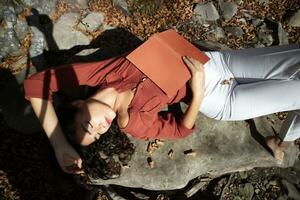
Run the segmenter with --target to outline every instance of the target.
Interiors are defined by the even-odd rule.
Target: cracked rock
[[[206,24],[212,21],[215,21],[219,19],[220,17],[218,12],[216,8],[212,2],[208,2],[208,3],[201,4],[197,4],[193,12],[194,12],[194,17],[196,20],[197,21],[202,24]]]
[[[60,17],[56,24],[54,24],[53,32],[53,36],[59,49],[69,49],[75,46],[80,45],[87,45],[91,42],[88,36],[78,30],[76,30],[76,27],[80,19],[80,14],[78,13],[66,13]]]

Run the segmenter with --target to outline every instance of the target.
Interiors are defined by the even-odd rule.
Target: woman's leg
[[[239,50],[240,51],[226,51],[222,52],[224,61],[229,69],[233,74],[238,84],[232,91],[230,99],[230,107],[226,109],[227,111],[227,118],[235,119],[250,118],[271,113],[282,111],[286,111],[299,109],[300,107],[297,100],[300,96],[298,94],[300,82],[300,47],[299,43],[294,45],[287,45],[263,48]],[[299,137],[300,133],[296,134],[295,131],[300,132],[299,116],[290,111],[290,115],[284,124],[281,131],[282,137],[285,133],[289,133],[282,139],[289,141],[294,140]],[[245,105],[240,105],[249,101],[249,106]],[[253,101],[256,105],[251,105]]]
[[[225,106],[224,112],[223,113],[222,120],[244,120],[278,112],[296,110],[300,109],[300,92],[296,92],[300,89],[300,81],[292,80],[268,80],[264,81],[260,81],[252,83],[242,84],[237,84],[231,92],[230,97]]]
[[[300,80],[300,44],[295,44],[293,45],[287,45],[253,49],[235,50],[222,52],[224,62],[233,74],[235,78],[238,83],[247,83],[270,79],[287,80],[293,79],[294,80]]]
[[[226,52],[223,53],[225,62],[230,70],[233,74],[238,84],[232,91],[229,102],[224,110],[222,119],[227,120],[238,120],[251,118],[276,112],[285,111],[296,110],[300,109],[300,93],[299,95],[300,83],[299,79],[300,73],[300,45],[289,45],[276,47]],[[292,141],[300,137],[300,125],[299,112],[291,111],[283,124],[279,134],[283,141],[275,137],[267,138],[266,142],[273,152],[275,158],[282,159],[284,154],[283,152],[287,147],[288,141]]]

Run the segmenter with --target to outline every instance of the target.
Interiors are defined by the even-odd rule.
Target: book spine
[[[182,56],[184,55],[181,55],[172,48],[161,39],[158,34],[154,34],[153,37],[155,39],[165,47],[173,54],[176,59],[182,62],[183,62],[182,60]]]

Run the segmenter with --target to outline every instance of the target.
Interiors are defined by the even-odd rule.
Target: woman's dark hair
[[[66,101],[66,99],[61,99],[59,103],[55,106],[58,118],[61,126],[67,138],[72,145],[78,152],[83,160],[83,166],[85,173],[88,176],[85,178],[100,179],[110,179],[120,177],[122,165],[127,165],[130,160],[135,148],[125,133],[122,133],[114,119],[110,128],[106,133],[101,135],[100,139],[93,143],[85,147],[79,145],[75,141],[75,130],[76,126],[75,121],[75,115],[80,111],[79,107],[69,101]]]
[[[124,165],[128,165],[128,163],[131,159],[131,157],[134,152],[135,148],[133,144],[126,135],[127,134],[122,133],[116,123],[117,122],[113,122],[110,128],[105,134],[101,135],[100,139],[90,145],[86,147],[81,147],[81,154],[84,161],[83,166],[85,171],[91,178],[96,179],[108,179],[117,178],[120,176],[122,167]]]
[[[77,106],[71,103],[68,104],[60,105],[56,112],[62,129],[68,140],[72,143],[76,143],[76,138],[75,140],[76,134],[75,136],[76,126],[75,118],[76,114],[80,111],[80,108]]]

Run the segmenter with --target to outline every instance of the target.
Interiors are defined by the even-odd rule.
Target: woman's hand
[[[183,60],[188,67],[190,71],[192,76],[189,82],[193,95],[190,103],[181,120],[181,123],[186,127],[190,129],[193,128],[196,120],[199,109],[200,106],[204,96],[205,84],[205,76],[203,64],[196,60],[192,58],[188,57],[183,57]]]
[[[82,166],[82,160],[79,155],[76,151],[70,144],[66,143],[64,145],[60,145],[59,147],[54,148],[55,153],[57,161],[62,170],[67,173],[78,174],[79,174],[83,173]]]
[[[203,92],[204,94],[205,79],[205,75],[204,68],[203,64],[199,61],[195,59],[190,57],[184,56],[183,59],[184,63],[186,64],[190,71],[192,76],[190,80],[189,79],[189,84],[193,93],[193,95],[202,95]]]
[[[52,102],[39,98],[31,98],[30,101],[32,105],[33,109],[43,128],[55,152],[56,157],[59,164],[62,170],[67,173],[77,173],[75,174],[83,173],[82,166],[82,161],[80,157],[73,147],[69,143],[66,138],[59,124]]]

